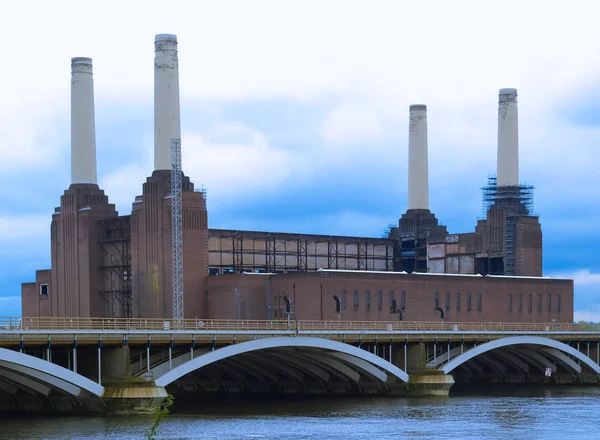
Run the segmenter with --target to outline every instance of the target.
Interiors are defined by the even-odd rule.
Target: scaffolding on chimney
[[[482,188],[482,198],[483,218],[487,220],[487,213],[492,207],[504,209],[509,213],[517,217],[533,215],[533,194],[534,186],[523,184],[515,186],[497,186],[497,180],[495,176],[489,176],[487,185]]]
[[[533,192],[534,188],[532,185],[502,186],[497,186],[497,180],[495,176],[489,176],[487,185],[482,188],[482,198],[483,218],[487,220],[490,209],[499,209],[504,211],[505,218],[503,243],[504,253],[504,274],[509,275],[516,275],[515,262],[515,245],[517,230],[517,222],[520,217],[533,216]]]
[[[105,289],[99,292],[103,297],[106,303],[114,309],[109,311],[112,316],[130,318],[132,314],[131,256],[130,249],[131,238],[130,227],[130,216],[122,216],[117,218],[98,222],[98,242],[105,254],[105,264],[101,266],[105,279]],[[114,310],[117,305],[120,310]]]

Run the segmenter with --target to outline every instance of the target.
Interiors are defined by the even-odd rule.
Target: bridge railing
[[[239,332],[329,332],[364,332],[438,331],[459,332],[472,331],[517,332],[580,331],[579,325],[570,323],[514,323],[492,322],[461,322],[457,323],[437,321],[432,322],[422,321],[355,321],[253,320],[213,320],[191,319],[178,320],[168,319],[118,318],[37,318],[0,317],[0,331],[45,330],[70,330],[105,331],[114,330],[137,331],[163,331],[167,332],[179,330],[192,331]]]
[[[514,323],[492,322],[461,322],[457,323],[436,321],[433,322],[423,321],[330,321],[298,321],[299,329],[305,331],[413,331],[447,331],[451,332],[478,331],[509,332],[537,332],[560,331],[579,331],[579,325],[570,323]]]

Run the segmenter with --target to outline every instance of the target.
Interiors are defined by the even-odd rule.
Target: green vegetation
[[[584,321],[581,321],[577,322],[577,326],[578,325],[580,330],[583,331],[600,331],[600,323],[593,323]]]
[[[174,397],[169,394],[164,402],[157,408],[156,413],[157,417],[154,423],[146,433],[146,438],[149,440],[154,440],[155,438],[156,432],[161,422],[169,415],[170,409],[174,402]]]

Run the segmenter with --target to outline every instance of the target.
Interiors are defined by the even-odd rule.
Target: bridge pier
[[[450,389],[455,382],[453,376],[450,374],[445,374],[438,370],[432,370],[428,369],[414,373],[409,376],[408,389],[408,396],[448,396]]]
[[[406,362],[408,375],[409,373],[408,392],[409,396],[448,396],[450,389],[454,383],[453,375],[447,375],[435,368],[426,368],[427,361],[430,355],[436,357],[437,344],[428,344],[424,342],[420,342],[417,344],[408,345],[406,351],[407,355]]]
[[[102,398],[106,407],[106,412],[112,414],[133,414],[152,413],[165,400],[168,395],[164,387],[156,386],[152,378],[135,378],[131,376],[131,360],[130,349],[128,345],[120,347],[102,348],[101,374],[104,387],[104,393]]]
[[[435,368],[426,368],[427,359],[429,355],[434,356],[434,345],[423,342],[414,344],[402,343],[394,344],[393,353],[393,364],[406,371],[409,375],[409,381],[407,385],[407,391],[409,396],[448,396],[450,388],[454,383],[453,375],[447,375]]]

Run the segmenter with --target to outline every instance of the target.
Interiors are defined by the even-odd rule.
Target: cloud
[[[570,272],[555,272],[549,276],[553,278],[573,279],[576,287],[591,286],[595,286],[600,288],[600,273],[593,272],[588,269],[583,269],[574,271]]]
[[[350,96],[338,104],[329,114],[323,123],[322,132],[322,136],[326,142],[351,143],[370,141],[374,141],[388,137],[390,133],[385,130],[388,117],[385,112],[377,108],[378,104],[375,100],[370,97],[362,96],[363,97]]]
[[[0,243],[5,245],[17,243],[29,242],[33,242],[48,238],[50,233],[50,226],[51,219],[49,215],[34,215],[4,214],[0,213]]]
[[[479,188],[496,168],[497,92],[502,86],[519,88],[521,176],[536,185],[536,210],[542,214],[546,267],[565,268],[565,261],[594,261],[595,249],[572,239],[583,232],[590,242],[599,239],[592,226],[598,222],[599,193],[588,181],[597,172],[600,116],[587,109],[600,98],[596,72],[600,69],[600,41],[595,34],[598,5],[589,1],[583,14],[558,2],[489,2],[467,1],[430,3],[382,1],[367,7],[359,1],[274,1],[192,2],[165,9],[160,1],[105,1],[92,21],[78,19],[83,12],[78,2],[38,3],[35,15],[21,2],[11,2],[1,28],[8,34],[21,35],[17,44],[7,44],[2,55],[15,67],[0,71],[0,202],[0,226],[14,262],[17,252],[23,268],[48,260],[50,216],[69,180],[69,97],[70,57],[91,56],[94,60],[100,185],[124,215],[152,170],[153,35],[173,31],[179,38],[184,170],[197,185],[207,187],[211,226],[253,229],[377,236],[388,221],[395,221],[406,207],[408,105],[416,103],[428,104],[431,205],[439,220],[455,232],[471,231],[480,212]],[[594,311],[597,267],[589,266],[589,270],[564,274],[575,277],[577,309]],[[518,10],[507,29],[505,10]],[[10,293],[19,291],[13,278]]]
[[[576,311],[574,313],[574,322],[584,321],[587,322],[600,323],[600,307],[599,309],[591,311],[590,310]]]
[[[263,134],[240,123],[220,124],[205,133],[185,133],[182,140],[182,158],[185,164],[185,171],[198,186],[203,185],[208,188],[209,201],[217,203],[226,203],[233,200],[243,201],[245,197],[258,198],[263,191],[277,192],[293,175],[295,179],[303,179],[309,171],[304,156],[272,145]]]
[[[142,185],[145,181],[147,177],[151,175],[152,169],[139,163],[133,162],[117,168],[101,177],[100,182],[100,186],[109,198],[109,202],[115,204],[120,215],[126,215],[130,213],[133,201],[137,195],[141,195],[142,191]]]
[[[387,219],[382,216],[351,210],[344,210],[321,215],[317,214],[299,216],[293,214],[283,219],[279,218],[273,219],[261,216],[221,219],[218,228],[297,233],[365,237],[380,237],[385,229]]]

